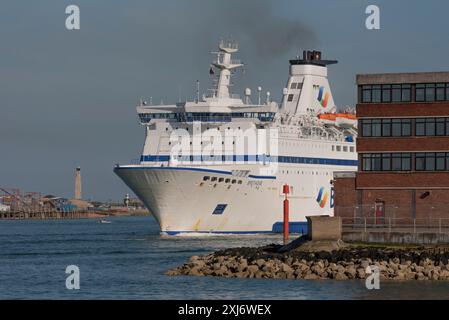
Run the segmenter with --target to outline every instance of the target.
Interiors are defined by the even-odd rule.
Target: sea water
[[[217,277],[165,276],[164,272],[185,262],[193,255],[199,255],[230,247],[253,246],[282,242],[281,235],[205,235],[201,234],[170,236],[160,236],[158,225],[152,217],[122,217],[108,219],[111,223],[101,223],[96,219],[62,220],[28,220],[0,221],[0,299],[409,299],[449,299],[449,282],[381,281],[379,290],[367,290],[363,280],[342,281],[326,280],[286,280],[221,278]],[[66,289],[66,268],[70,265],[76,265],[80,272],[80,290],[70,290]]]

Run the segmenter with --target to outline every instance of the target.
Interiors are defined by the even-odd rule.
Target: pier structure
[[[78,210],[76,207],[66,203],[61,197],[48,196],[42,197],[39,192],[23,192],[17,188],[6,188],[0,187],[0,219],[72,219],[87,218],[89,213],[85,210]]]

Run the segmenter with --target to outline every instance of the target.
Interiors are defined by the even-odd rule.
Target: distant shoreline
[[[142,209],[137,210],[123,211],[91,211],[69,212],[13,212],[15,213],[8,212],[4,212],[0,213],[0,221],[21,220],[62,220],[85,219],[94,219],[112,217],[137,216],[151,216],[151,214],[148,210]]]

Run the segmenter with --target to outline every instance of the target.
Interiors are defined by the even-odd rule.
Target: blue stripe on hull
[[[308,223],[306,222],[289,222],[289,232],[292,233],[306,234],[308,231]],[[284,222],[280,221],[273,224],[272,231],[274,233],[282,233],[283,231],[283,223]]]
[[[184,167],[153,167],[149,166],[149,167],[138,165],[140,166],[115,167],[113,171],[124,170],[142,169],[149,170],[174,170],[195,171],[220,174],[232,175],[232,171],[227,171],[211,169],[198,168]],[[252,175],[248,175],[249,178],[260,179],[276,179],[276,177],[274,176],[264,176]]]
[[[283,233],[283,221],[273,223],[272,230],[268,231],[215,231],[211,232],[207,231],[164,231],[165,234],[170,235],[175,235],[183,233],[191,233],[214,234],[264,234]],[[289,232],[297,234],[306,234],[308,230],[307,226],[307,222],[289,222]]]
[[[269,163],[272,162],[284,163],[307,164],[333,165],[348,166],[358,166],[358,160],[343,159],[323,158],[302,157],[286,156],[274,156],[254,155],[250,155],[238,156],[234,155],[231,160],[231,156],[222,156],[221,161],[244,162],[262,162],[264,161]],[[155,156],[151,155],[142,155],[139,161],[146,162],[166,162],[170,160],[170,155],[159,155]],[[178,161],[182,161],[186,162],[193,161],[220,161],[215,158],[207,159],[200,156],[189,156],[185,157],[178,158]]]

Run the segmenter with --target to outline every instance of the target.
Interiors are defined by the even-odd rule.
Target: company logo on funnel
[[[319,89],[317,100],[318,100],[323,108],[326,108],[328,101],[330,95],[329,92],[324,92],[325,90],[324,86],[320,86]]]

